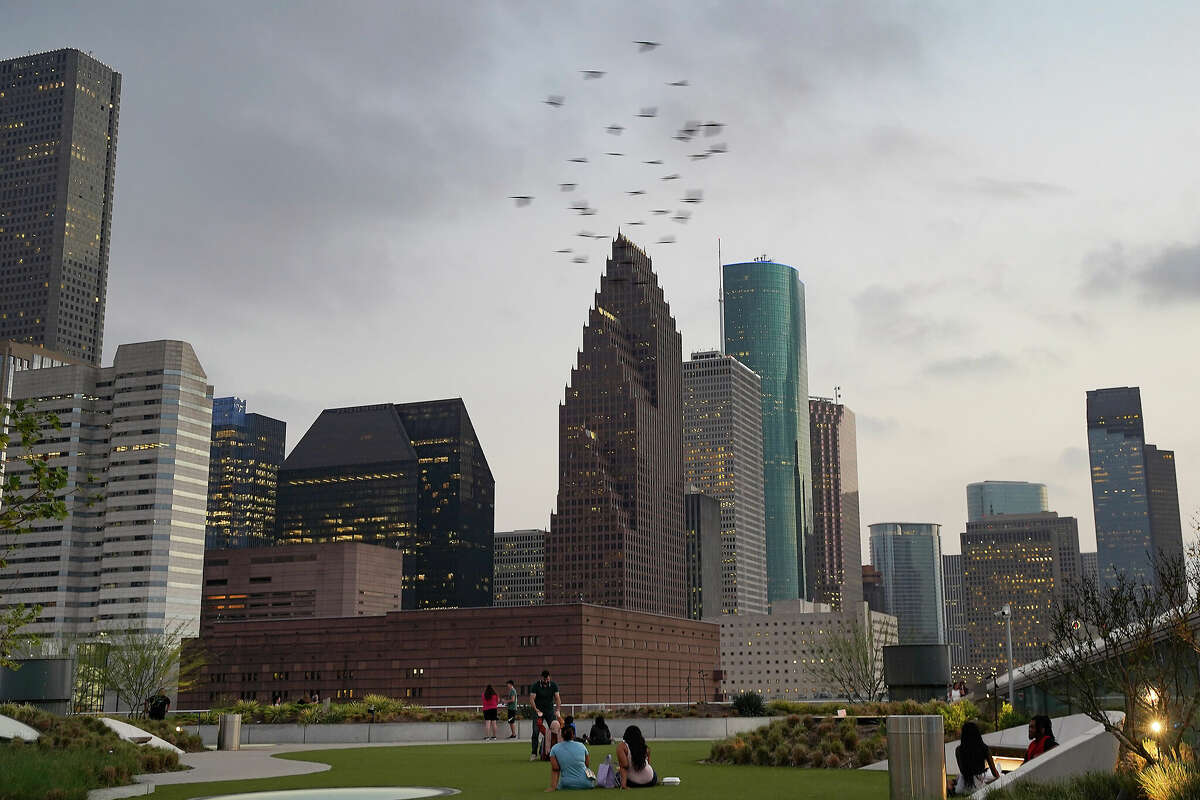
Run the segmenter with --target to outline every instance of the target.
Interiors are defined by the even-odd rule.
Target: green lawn
[[[529,742],[500,743],[331,750],[289,753],[280,757],[331,764],[331,771],[284,778],[159,786],[152,796],[156,800],[183,800],[227,793],[289,788],[313,788],[341,786],[421,785],[459,788],[463,799],[539,798],[548,784],[549,766],[543,762],[528,762]],[[710,765],[697,763],[709,754],[709,742],[651,742],[652,762],[661,776],[680,776],[681,786],[657,788],[655,792],[677,798],[788,798],[792,800],[886,800],[888,793],[887,772]],[[593,769],[613,748],[591,747]]]

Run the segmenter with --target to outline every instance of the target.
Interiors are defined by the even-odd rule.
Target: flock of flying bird
[[[684,190],[678,202],[682,205],[676,208],[660,207],[648,210],[651,216],[685,225],[693,215],[690,208],[703,202],[703,191],[699,189]],[[725,127],[723,123],[712,121],[704,122],[689,120],[682,124],[672,137],[677,142],[694,145],[721,134]],[[728,153],[727,144],[717,142],[685,155],[689,161],[696,162]],[[585,200],[577,200],[567,205],[566,209],[580,216],[595,216],[599,210]],[[573,263],[586,263],[589,257],[570,246],[553,251],[558,254],[570,255]],[[684,178],[679,172],[671,172],[657,178],[664,188],[676,186]],[[648,200],[651,193],[642,188],[633,188],[623,192],[626,199]],[[567,103],[564,95],[550,95],[543,102],[553,110],[561,109]],[[653,119],[658,117],[658,106],[642,107],[635,117],[641,119]],[[584,81],[601,80],[607,73],[601,70],[579,70]],[[640,53],[647,53],[659,47],[659,42],[641,40],[634,42]],[[517,207],[528,207],[535,199],[534,195],[510,195]],[[557,185],[560,192],[575,192],[582,184],[573,179]],[[604,129],[612,136],[622,136],[627,127],[613,122]],[[593,240],[609,239],[609,236],[581,230],[575,236]],[[573,165],[589,164],[589,158],[585,156],[573,156],[566,161]],[[674,234],[663,234],[657,240],[656,244],[670,244],[676,241]],[[665,84],[674,89],[688,88],[688,80],[676,80]],[[664,159],[656,158],[641,162],[648,167],[664,167]],[[628,226],[644,226],[648,224],[647,219],[635,219],[624,223]],[[613,150],[603,153],[607,158],[625,158],[625,153]]]

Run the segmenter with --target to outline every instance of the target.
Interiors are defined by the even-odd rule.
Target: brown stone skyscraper
[[[583,334],[583,344],[560,410],[558,511],[553,517],[546,551],[546,603],[578,601],[679,617],[686,616],[687,581],[684,536],[681,378],[682,340],[647,255],[625,237],[617,237]]]
[[[809,398],[812,466],[814,535],[806,573],[811,581],[807,591],[814,601],[831,604],[836,608],[854,609],[864,599],[861,565],[861,535],[855,416],[846,406],[826,398]]]

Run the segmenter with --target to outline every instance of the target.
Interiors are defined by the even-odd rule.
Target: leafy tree
[[[135,717],[142,716],[144,701],[161,690],[176,684],[180,690],[186,690],[194,684],[204,664],[203,654],[194,647],[182,648],[185,629],[184,623],[178,623],[161,632],[139,631],[126,631],[103,634],[107,651],[99,668],[101,684],[115,692],[120,700],[128,706]]]
[[[843,697],[853,703],[873,702],[882,696],[885,688],[882,648],[876,641],[873,628],[869,623],[865,625],[857,618],[852,618],[841,632],[832,631],[823,640],[824,645],[818,653],[814,669],[817,675],[839,691]]]
[[[1122,573],[1111,583],[1101,584],[1092,576],[1084,576],[1051,611],[1051,642],[1040,665],[1042,686],[1050,693],[1090,716],[1118,739],[1124,752],[1134,753],[1151,765],[1163,759],[1178,761],[1185,749],[1185,737],[1197,728],[1200,705],[1196,666],[1200,648],[1200,551],[1193,546],[1183,558],[1160,555],[1153,564],[1154,582],[1146,582]],[[1123,723],[1112,723],[1106,714],[1114,696],[1120,696],[1125,716]]]
[[[45,430],[61,430],[61,424],[55,414],[35,410],[22,401],[15,401],[11,407],[0,405],[0,454],[5,454],[6,461],[3,480],[0,484],[0,570],[6,569],[12,553],[20,547],[20,536],[33,529],[35,523],[45,520],[62,520],[67,516],[68,474],[66,468],[50,466],[50,455],[35,452]],[[21,647],[36,644],[37,637],[22,633],[22,629],[40,616],[41,608],[18,603],[0,610],[0,667],[18,668],[15,655]],[[18,463],[24,468],[14,468]]]

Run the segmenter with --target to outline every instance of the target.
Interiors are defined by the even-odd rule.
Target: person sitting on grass
[[[586,742],[592,745],[610,745],[612,741],[611,737],[611,733],[602,715],[597,715],[594,720],[589,733],[585,739]]]
[[[561,734],[562,740],[553,746],[550,752],[551,776],[550,785],[545,791],[553,791],[563,789],[592,789],[593,784],[588,774],[589,760],[590,756],[586,747],[575,739],[575,729],[573,725],[563,726]]]
[[[959,774],[955,787],[955,794],[969,794],[987,782],[985,770],[990,770],[995,780],[1001,777],[989,749],[983,739],[978,725],[973,722],[966,722],[963,726],[960,743],[954,752],[959,769]]]
[[[621,741],[617,746],[617,755],[620,772],[621,788],[647,788],[657,785],[658,777],[650,763],[650,751],[638,725],[627,726]]]

